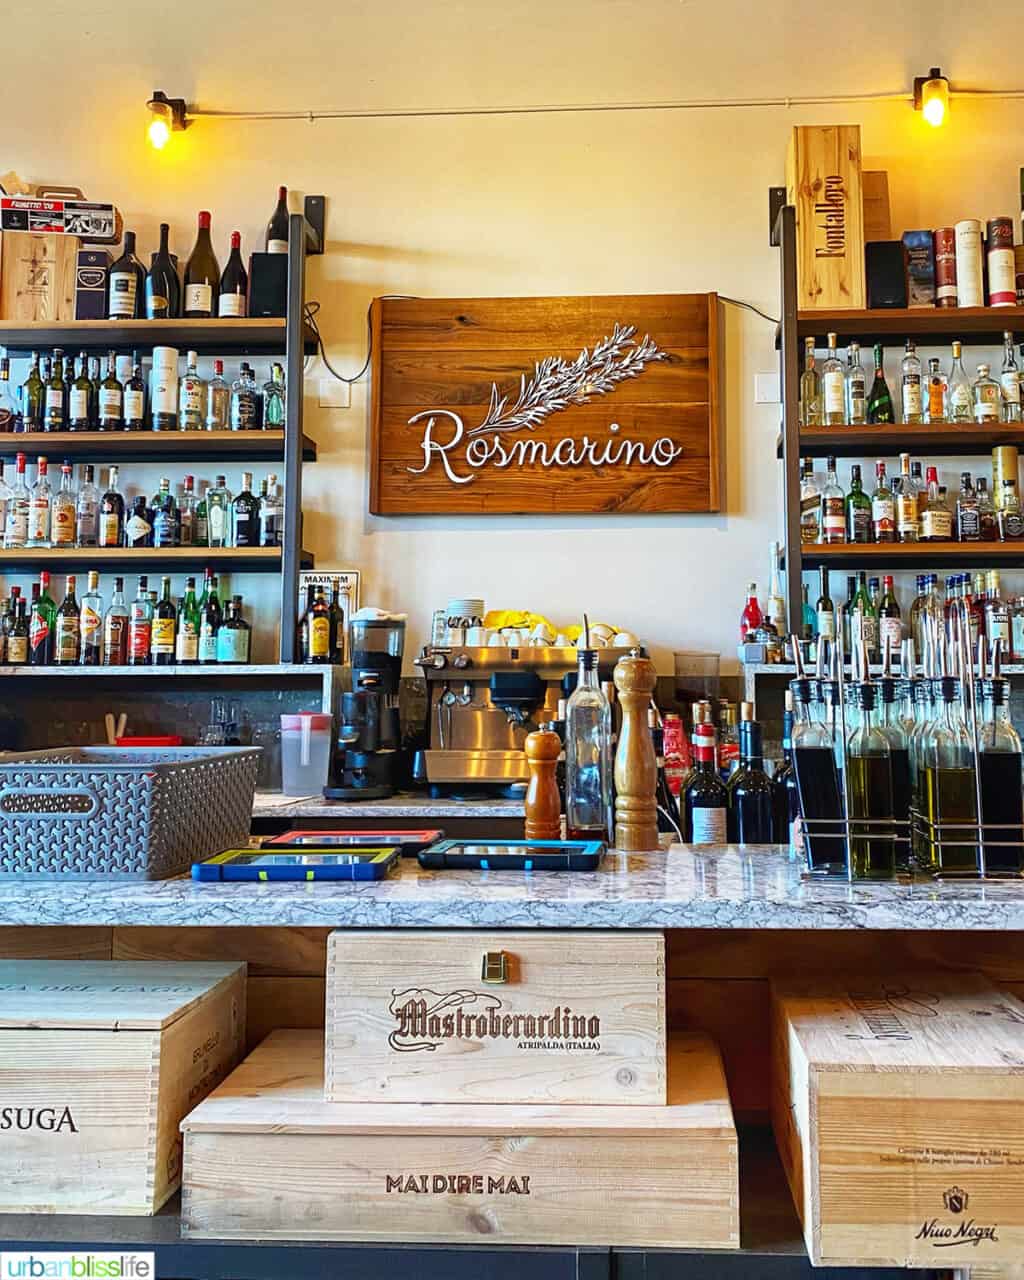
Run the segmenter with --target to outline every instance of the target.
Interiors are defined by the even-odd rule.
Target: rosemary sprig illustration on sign
[[[612,335],[603,339],[591,351],[585,347],[574,361],[568,363],[560,357],[548,357],[536,363],[533,378],[528,382],[525,374],[521,376],[519,395],[512,406],[508,408],[508,396],[499,396],[497,385],[493,382],[488,412],[483,422],[468,432],[468,436],[515,431],[525,427],[532,431],[550,415],[574,405],[587,404],[592,396],[612,392],[619,383],[639,375],[649,362],[668,360],[668,353],[660,348],[646,334],[640,342],[635,341],[635,326],[616,324]]]

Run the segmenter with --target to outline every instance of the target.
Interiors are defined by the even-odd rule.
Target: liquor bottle
[[[152,431],[178,431],[178,366],[179,354],[176,348],[158,346],[153,349],[150,379],[150,415]]]
[[[864,424],[866,420],[866,374],[861,359],[860,343],[851,340],[848,349],[845,382],[847,421],[852,425]]]
[[[822,717],[822,706],[813,699],[811,681],[798,677],[790,685],[793,698],[792,758],[799,800],[799,820],[794,823],[794,849],[803,846],[810,870],[822,872],[845,869],[845,841],[835,829],[822,824],[841,819],[843,815],[839,780],[831,732]]]
[[[22,426],[25,432],[37,432],[43,429],[45,409],[45,386],[40,375],[39,352],[32,351],[29,373],[20,390]]]
[[[277,475],[272,473],[267,476],[267,490],[266,497],[261,499],[259,509],[259,545],[265,547],[281,547],[283,539],[283,528],[284,506],[277,482]]]
[[[301,611],[297,625],[297,650],[300,662],[307,664],[312,661],[310,645],[311,623],[315,594],[315,587],[307,584],[306,593],[305,608]],[[564,716],[558,717],[564,721]]]
[[[901,473],[895,502],[896,534],[898,541],[907,543],[918,542],[920,527],[918,505],[918,489],[911,476],[909,454],[903,453],[900,455]]]
[[[986,582],[986,575],[982,571],[973,576],[973,591],[971,587],[971,574],[962,575],[964,597],[967,603],[968,611],[970,650],[972,654],[978,653],[978,637],[986,635],[986,605],[987,601]]]
[[[821,496],[820,487],[814,475],[814,461],[809,458],[801,458],[800,500],[800,527],[801,543],[805,545],[818,543],[821,539]]]
[[[198,663],[198,655],[200,624],[200,612],[195,592],[195,577],[188,577],[186,581],[186,589],[184,594],[179,600],[176,619],[175,662],[180,665],[192,665]]]
[[[846,752],[851,825],[850,844],[851,872],[855,879],[892,879],[896,874],[894,842],[874,828],[857,824],[857,818],[875,822],[893,817],[892,776],[889,741],[876,724],[876,687],[865,680],[851,685],[851,716],[853,726],[848,738]]]
[[[942,374],[939,358],[930,358],[928,362],[928,372],[926,390],[924,401],[924,412],[923,421],[930,424],[938,424],[946,421],[946,400],[947,382]]]
[[[816,614],[809,602],[809,587],[807,583],[802,583],[801,590],[801,608],[802,622],[800,632],[802,640],[809,642],[816,636]]]
[[[306,662],[314,664],[328,664],[331,660],[331,631],[330,612],[323,587],[317,586],[312,606],[308,611],[308,637],[305,658]]]
[[[44,409],[43,430],[48,432],[63,431],[65,426],[65,393],[63,375],[63,351],[57,347],[53,353],[53,358],[50,375],[46,382]]]
[[[68,575],[66,582],[66,591],[65,598],[56,613],[53,661],[55,665],[78,665],[81,657],[80,611],[76,596],[76,575]]]
[[[282,186],[278,188],[278,202],[267,226],[265,244],[267,253],[288,253],[288,244],[289,220],[287,202],[287,188]]]
[[[127,664],[135,666],[149,664],[152,638],[153,608],[148,588],[148,576],[139,576],[137,594],[130,606],[127,624]]]
[[[125,231],[122,254],[110,267],[108,275],[108,295],[107,316],[111,319],[145,318],[145,297],[146,275],[145,268],[135,255],[136,239],[134,231]]]
[[[203,595],[200,607],[200,625],[198,649],[198,662],[207,665],[217,663],[217,635],[223,620],[223,616],[218,593],[218,579],[207,569]]]
[[[283,367],[275,361],[271,367],[271,380],[263,384],[262,392],[263,400],[263,416],[262,425],[265,430],[283,430],[285,426],[286,407],[284,377]]]
[[[1020,422],[1022,417],[1021,410],[1021,372],[1016,360],[1012,332],[1006,331],[1004,335],[1004,356],[1001,371],[1000,383],[1001,391],[1001,420],[1005,422]]]
[[[799,814],[799,802],[792,762],[793,693],[787,689],[785,693],[785,708],[783,714],[781,747],[783,755],[782,763],[774,770],[771,778],[773,822],[773,842],[780,844],[789,845],[793,839],[795,823]]]
[[[240,365],[239,378],[232,384],[230,404],[230,426],[232,430],[257,430],[261,427],[259,393],[250,366],[244,362]]]
[[[222,475],[216,475],[214,486],[206,490],[207,545],[212,548],[221,548],[230,545],[231,519],[231,493],[226,487],[226,478]]]
[[[893,492],[887,481],[886,466],[883,461],[876,461],[876,486],[871,498],[871,514],[872,530],[874,541],[881,543],[896,542],[895,502]]]
[[[230,256],[219,282],[218,305],[218,317],[245,317],[247,313],[247,299],[248,279],[240,252],[241,236],[240,231],[232,231],[230,239]]]
[[[1017,493],[1016,480],[1007,477],[1003,482],[1003,490],[1001,507],[998,514],[998,519],[1001,541],[1015,541],[1024,536],[1024,519],[1022,519],[1021,502]]]
[[[120,431],[123,424],[123,387],[116,375],[116,353],[112,351],[108,353],[107,372],[100,385],[98,394],[99,404],[99,414],[97,427],[98,431]]]
[[[146,429],[146,386],[142,371],[142,363],[136,355],[133,359],[131,377],[123,384],[123,427],[125,431],[141,431]]]
[[[0,433],[12,433],[24,430],[20,418],[20,413],[17,401],[10,385],[10,363],[5,349],[0,349]]]
[[[757,585],[755,581],[748,584],[745,606],[741,614],[740,625],[740,643],[744,643],[749,633],[755,631],[763,625],[764,619],[757,596]]]
[[[819,595],[815,608],[815,621],[816,633],[820,639],[831,641],[836,638],[836,627],[835,606],[829,592],[829,572],[827,566],[820,566],[819,571]]]
[[[0,544],[2,544],[3,535],[6,528],[9,508],[13,495],[13,491],[4,478],[5,462],[0,458]]]
[[[206,385],[205,425],[207,430],[226,430],[229,424],[231,392],[230,386],[223,377],[223,360],[217,358],[214,362],[214,376]]]
[[[963,542],[980,542],[980,516],[978,499],[973,486],[970,472],[962,472],[961,477],[961,485],[956,504],[956,539]]]
[[[157,549],[178,546],[178,516],[176,503],[170,488],[170,479],[163,476],[159,483],[159,489],[152,502],[152,546]]]
[[[1004,659],[1008,659],[1012,652],[1011,615],[1007,602],[1000,595],[1000,573],[996,570],[990,570],[987,575],[987,592],[983,602],[984,616],[984,633],[988,642],[990,653],[994,653],[995,641],[999,641],[1001,645],[1000,652]]]
[[[206,497],[198,497],[195,506],[195,522],[194,545],[202,547],[208,546],[208,511]]]
[[[214,295],[219,285],[220,269],[212,247],[210,234],[211,216],[208,211],[201,211],[198,216],[197,238],[186,266],[184,280],[184,316],[188,318],[210,318],[214,312]]]
[[[769,546],[769,574],[765,613],[768,622],[772,624],[779,636],[785,636],[787,632],[786,605],[782,590],[779,571],[781,548],[778,542],[772,541]]]
[[[176,318],[180,315],[181,301],[181,290],[176,267],[169,253],[169,225],[161,222],[159,247],[145,280],[145,314],[148,319],[167,319]]]
[[[29,628],[29,664],[38,666],[51,665],[53,661],[55,627],[57,610],[55,602],[49,594],[50,576],[48,571],[44,570],[40,572],[39,593],[33,600]]]
[[[972,387],[974,419],[977,423],[990,423],[999,421],[1001,392],[999,385],[990,375],[990,366],[983,362],[977,365],[977,377]]]
[[[969,423],[974,421],[974,404],[973,391],[962,362],[962,344],[955,340],[952,344],[952,363],[948,382],[947,403],[947,416],[949,421],[955,423]]]
[[[919,424],[924,420],[922,396],[921,361],[917,354],[915,341],[907,339],[905,346],[905,353],[901,366],[901,403],[904,422],[908,424]]]
[[[858,576],[858,584],[851,608],[851,633],[850,637],[851,651],[859,651],[862,647],[866,650],[869,662],[878,661],[879,645],[879,621],[878,612],[869,592],[865,572],[861,571]]]
[[[739,739],[736,704],[727,702],[719,707],[719,734],[717,750],[717,760],[719,775],[724,783],[737,766],[739,761]]]
[[[110,604],[104,616],[102,651],[102,666],[121,666],[127,664],[128,639],[130,613],[124,598],[124,579],[116,576]]]
[[[332,579],[331,598],[329,606],[330,636],[330,663],[341,665],[345,660],[345,623],[344,612],[341,606],[340,579],[336,577]]]
[[[171,598],[171,580],[169,576],[163,576],[161,580],[161,595],[152,615],[150,652],[153,665],[173,665],[175,661],[176,647],[176,630],[177,610]]]
[[[919,748],[920,776],[919,799],[927,825],[923,850],[927,862],[935,871],[973,875],[977,873],[977,847],[971,841],[971,828],[977,821],[976,798],[972,743],[963,715],[959,680],[950,676],[936,680],[937,704],[933,717],[924,727]],[[963,823],[966,828],[962,835],[952,828]]]
[[[217,634],[217,660],[219,664],[248,664],[250,654],[251,626],[242,616],[242,595],[234,595],[227,605],[226,616]]]
[[[252,494],[252,473],[243,473],[241,490],[234,498],[231,510],[231,538],[233,547],[256,547],[259,543],[259,500]]]
[[[825,544],[838,544],[846,541],[846,510],[844,493],[838,484],[835,458],[830,456],[827,460],[827,476],[826,483],[820,494],[820,543]]]
[[[72,483],[72,464],[66,459],[61,466],[61,477],[59,489],[52,499],[50,542],[54,548],[67,549],[74,548],[77,544],[76,511],[76,495]]]
[[[836,347],[837,335],[830,332],[827,336],[827,355],[822,367],[821,380],[823,407],[823,420],[826,425],[842,425],[846,419],[845,377],[843,367],[838,357]]]
[[[952,515],[940,496],[937,475],[937,469],[930,465],[927,469],[927,497],[921,516],[921,542],[940,542],[950,540],[952,535]]]
[[[1024,850],[1020,847],[1021,829],[1024,819],[1024,779],[1021,742],[1010,720],[1010,687],[1007,679],[996,678],[982,680],[980,686],[983,708],[979,730],[979,777],[981,788],[982,821],[986,828],[984,835],[985,873],[1019,875],[1024,868]]]
[[[124,525],[124,547],[131,549],[153,547],[153,513],[144,494],[137,494],[132,500],[126,514]]]
[[[102,652],[103,616],[103,604],[99,589],[99,573],[93,569],[88,572],[87,592],[82,596],[79,621],[80,649],[80,663],[85,666],[96,666],[100,664]]]
[[[11,489],[11,495],[8,501],[4,531],[4,549],[23,548],[28,543],[29,517],[31,497],[26,480],[26,455],[19,452],[16,456],[16,469],[15,482]]]
[[[29,662],[30,644],[30,626],[27,608],[27,602],[19,597],[16,604],[16,616],[12,627],[7,637],[5,658],[8,665],[15,666],[25,665]]]
[[[684,828],[684,842],[691,844],[724,844],[728,835],[728,794],[715,766],[715,732],[712,725],[702,723],[694,726],[695,760],[685,790],[682,794],[680,807]]]
[[[807,337],[805,341],[804,369],[800,377],[799,392],[800,425],[804,427],[821,426],[823,421],[822,393],[821,380],[815,365],[815,346],[813,337]]]
[[[987,477],[979,476],[976,483],[976,492],[978,504],[979,530],[981,541],[993,541],[998,540],[999,534],[995,510],[988,489]]]
[[[884,661],[887,642],[890,655],[895,656],[900,655],[903,636],[903,631],[900,607],[894,591],[894,580],[892,575],[883,575],[882,593],[878,607],[879,649]]]
[[[727,814],[727,832],[729,841],[742,844],[770,843],[772,838],[773,799],[771,782],[764,770],[762,735],[761,725],[752,719],[752,704],[744,702],[741,707],[741,719],[739,727],[739,763],[726,784],[728,805]]]
[[[183,431],[198,431],[204,429],[206,405],[205,385],[198,372],[197,363],[198,357],[196,351],[188,351],[187,356],[187,366],[186,373],[179,383],[178,398],[178,430]]]
[[[197,508],[196,496],[194,490],[194,476],[186,475],[183,482],[183,493],[179,503],[177,517],[178,541],[181,546],[195,546],[197,534],[196,522]]]
[[[91,416],[92,404],[92,384],[88,372],[87,353],[81,352],[80,357],[78,376],[73,380],[69,397],[68,430],[74,432],[93,430],[94,423]]]
[[[118,488],[118,466],[110,466],[109,471],[108,488],[100,500],[98,536],[98,545],[102,548],[112,548],[122,546],[124,539],[125,501]]]
[[[872,502],[863,491],[861,469],[860,465],[854,463],[851,467],[850,489],[845,501],[845,540],[851,543],[866,544],[872,542]]]
[[[46,457],[40,456],[37,460],[37,478],[31,490],[28,517],[28,531],[26,547],[50,547],[52,491],[48,478],[48,462]]]
[[[874,361],[875,365],[874,378],[868,397],[867,410],[867,420],[868,424],[895,423],[895,418],[892,401],[884,373],[884,354],[882,344],[874,344]]]

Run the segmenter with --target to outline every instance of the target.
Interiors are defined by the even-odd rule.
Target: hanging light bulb
[[[940,127],[945,121],[949,107],[949,80],[941,74],[940,68],[932,67],[928,76],[914,78],[914,108],[922,111],[923,116],[932,127]]]
[[[157,150],[163,150],[173,132],[185,129],[189,122],[186,117],[184,98],[169,99],[162,91],[156,90],[147,104],[151,116],[147,131],[148,142]]]

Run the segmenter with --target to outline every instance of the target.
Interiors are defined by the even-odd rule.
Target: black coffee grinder
[[[389,798],[394,794],[398,772],[398,754],[401,743],[399,692],[405,631],[405,618],[356,618],[350,622],[350,653],[352,690],[341,695],[339,728],[334,755],[331,784],[323,791],[327,798],[353,801]]]

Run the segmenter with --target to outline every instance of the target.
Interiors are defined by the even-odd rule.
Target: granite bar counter
[[[434,821],[443,818],[498,819],[523,819],[525,812],[524,800],[487,799],[476,800],[434,799],[421,793],[400,793],[383,800],[357,801],[332,801],[316,795],[301,797],[286,796],[278,792],[257,792],[254,797],[253,818],[372,819],[412,818],[418,821]]]
[[[1024,930],[1024,882],[824,883],[802,879],[802,863],[785,848],[774,846],[725,846],[698,850],[677,845],[650,854],[609,854],[601,870],[592,873],[426,872],[412,859],[403,860],[399,874],[379,883],[198,884],[187,879],[153,882],[0,879],[0,925],[228,927],[239,926],[453,928],[696,929],[719,930]]]

